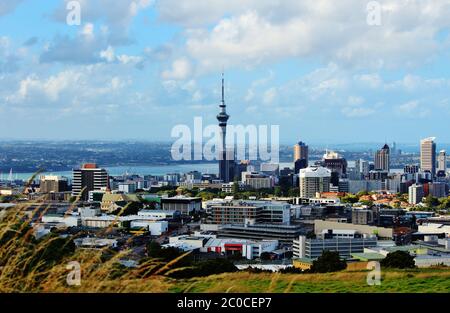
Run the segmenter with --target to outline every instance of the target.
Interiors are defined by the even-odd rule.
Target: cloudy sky
[[[204,125],[215,122],[220,96],[220,73],[224,68],[226,77],[226,98],[231,124],[280,125],[281,143],[291,143],[301,139],[307,142],[326,143],[349,142],[417,142],[421,137],[436,136],[439,142],[450,142],[450,0],[381,0],[378,20],[376,7],[363,0],[207,0],[79,0],[81,11],[81,25],[67,25],[68,0],[0,0],[0,138],[79,139],[127,139],[170,140],[171,128],[178,124],[192,125],[194,116],[203,116]]]

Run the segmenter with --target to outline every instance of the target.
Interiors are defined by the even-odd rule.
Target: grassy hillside
[[[159,259],[149,258],[140,263],[137,268],[125,268],[118,265],[119,260],[127,256],[129,250],[112,253],[106,250],[90,250],[76,249],[71,237],[63,238],[54,233],[37,240],[33,236],[34,232],[23,209],[19,209],[4,211],[0,219],[0,292],[250,292],[254,293],[273,292],[450,292],[450,268],[413,269],[409,270],[382,270],[382,281],[380,286],[369,286],[366,282],[367,271],[347,271],[325,274],[282,274],[238,272],[191,279],[174,279],[167,276],[168,273],[179,270],[180,262],[187,254],[183,254],[173,260],[165,261]],[[77,286],[69,286],[66,280],[72,269],[66,266],[75,261],[79,263],[81,270],[81,284]]]
[[[254,293],[273,292],[280,293],[289,292],[293,293],[352,292],[414,292],[434,292],[445,293],[450,292],[450,268],[436,268],[432,269],[390,270],[382,271],[382,281],[380,286],[369,286],[366,282],[367,271],[352,272],[346,271],[334,273],[320,274],[288,274],[248,273],[244,272],[216,275],[204,278],[199,278],[178,282],[171,287],[169,291],[178,292],[249,292]]]

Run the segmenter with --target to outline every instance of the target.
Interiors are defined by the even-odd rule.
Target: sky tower
[[[226,112],[226,107],[224,97],[224,73],[222,73],[222,85],[221,89],[222,95],[219,114],[217,115],[217,119],[219,123],[219,127],[221,128],[221,147],[219,147],[219,154],[218,152],[219,160],[219,179],[226,183],[230,182],[234,177],[234,168],[232,164],[234,161],[233,155],[227,154],[226,139],[226,131],[227,123],[229,116]]]

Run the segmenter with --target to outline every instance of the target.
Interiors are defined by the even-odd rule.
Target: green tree
[[[308,231],[306,234],[306,238],[309,239],[316,239],[316,235],[314,231]]]
[[[219,259],[215,259],[204,261],[198,262],[192,267],[174,271],[171,272],[167,275],[174,278],[183,278],[200,277],[229,272],[235,272],[239,270],[236,267],[230,260],[218,258]]]
[[[325,250],[322,254],[317,260],[313,261],[310,271],[314,273],[322,273],[333,272],[342,270],[346,269],[347,265],[345,261],[341,259],[338,252],[334,251],[329,251]]]
[[[344,203],[348,203],[353,204],[358,202],[359,201],[359,197],[355,195],[349,194],[345,195],[347,196],[341,197],[341,201]]]
[[[278,197],[282,196],[282,191],[280,186],[276,186],[274,189],[274,194],[277,198]]]
[[[298,187],[293,187],[295,188],[290,188],[288,192],[288,196],[291,197],[299,197],[300,193],[300,191]]]
[[[112,214],[115,215],[127,216],[130,215],[136,215],[143,207],[143,203],[137,202],[130,202],[126,204],[121,208],[116,209]]]
[[[426,197],[425,204],[430,208],[436,207],[440,204],[438,198],[434,197],[430,194]]]
[[[391,268],[397,268],[401,269],[406,268],[414,268],[415,266],[414,257],[409,254],[408,252],[402,251],[396,251],[394,252],[388,253],[388,255],[380,262],[381,266]]]
[[[239,189],[239,184],[237,179],[236,178],[233,182],[232,193],[236,195],[237,194],[238,194],[240,190]]]

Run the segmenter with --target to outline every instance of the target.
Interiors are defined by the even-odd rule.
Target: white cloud
[[[431,112],[427,108],[423,108],[418,100],[413,100],[408,102],[407,102],[400,105],[396,108],[398,114],[404,117],[409,118],[424,118],[428,116]]]
[[[104,50],[100,51],[100,57],[108,62],[112,62],[116,59],[115,58],[114,48],[110,46],[108,46],[108,48]]]
[[[177,80],[182,80],[186,79],[190,74],[191,76],[192,68],[191,63],[185,58],[181,58],[174,61],[173,62],[171,66],[171,69],[163,71],[161,75],[163,79],[168,80],[174,79]]]
[[[378,27],[367,26],[366,3],[359,0],[335,1],[321,0],[307,1],[287,0],[275,3],[271,1],[246,1],[222,0],[200,3],[194,0],[178,1],[169,0],[160,2],[158,6],[162,19],[189,27],[186,32],[186,53],[197,61],[203,71],[215,71],[224,66],[249,67],[291,57],[297,58],[312,57],[328,62],[333,62],[350,67],[378,68],[413,67],[428,62],[444,47],[437,35],[450,26],[450,21],[447,17],[450,13],[450,1],[392,0],[382,0],[382,25]],[[176,4],[177,10],[172,9]]]
[[[268,89],[264,92],[263,101],[263,103],[267,105],[269,105],[273,103],[277,98],[277,89],[273,87]]]
[[[375,113],[375,110],[371,108],[357,107],[346,107],[342,109],[342,112],[345,116],[350,117],[365,117],[371,115]]]

